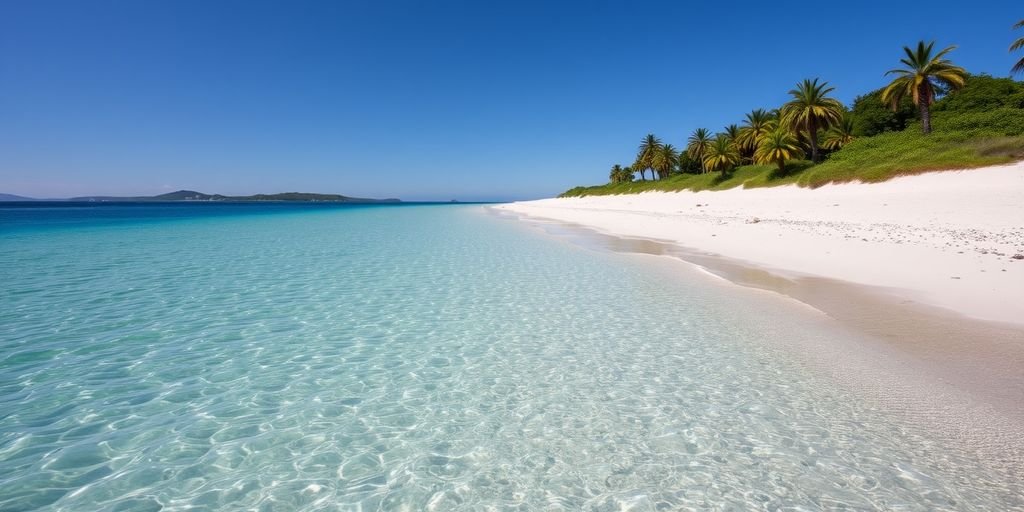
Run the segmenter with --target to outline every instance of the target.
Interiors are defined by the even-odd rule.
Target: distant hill
[[[327,194],[292,192],[272,194],[261,194],[246,196],[227,196],[219,194],[209,194],[188,190],[179,190],[179,191],[153,196],[129,197],[103,196],[86,196],[69,198],[73,201],[122,202],[128,201],[135,202],[153,201],[157,202],[190,201],[260,202],[334,202],[357,203],[395,203],[401,201],[397,199],[375,199],[350,197],[336,194]]]
[[[180,190],[178,191],[154,196],[146,199],[161,201],[173,201],[196,200],[214,200],[226,197],[219,195],[211,195],[189,190]]]
[[[256,201],[309,201],[316,202],[320,201],[327,202],[368,202],[370,203],[383,202],[393,203],[401,200],[393,198],[385,199],[379,199],[357,198],[334,194],[301,193],[299,192],[286,192],[288,193],[268,194],[259,194],[251,196],[240,196],[228,198],[231,200]]]
[[[17,195],[0,193],[0,201],[35,201],[36,199],[31,198]]]

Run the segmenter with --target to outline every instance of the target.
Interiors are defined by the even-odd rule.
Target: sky
[[[899,65],[903,46],[934,39],[938,46],[959,45],[949,58],[973,72],[1005,77],[1016,58],[1006,48],[1024,32],[1010,29],[1024,14],[1021,0],[905,2],[613,2],[495,1],[449,2],[197,0],[105,1],[0,0],[0,192],[38,197],[89,195],[147,195],[187,189],[224,195],[297,191],[412,200],[509,200],[553,196],[573,186],[606,182],[611,164],[631,164],[641,137],[650,132],[680,148],[694,128],[721,129],[755,108],[779,106],[797,81],[818,76],[836,88],[834,96],[849,104],[855,96],[885,85],[884,71]]]

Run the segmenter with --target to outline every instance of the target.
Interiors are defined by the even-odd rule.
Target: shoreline
[[[946,171],[903,177],[877,184],[845,183],[809,189],[793,186],[719,191],[646,192],[642,194],[537,200],[499,205],[495,209],[585,226],[608,235],[661,241],[689,249],[694,254],[716,255],[789,277],[820,277],[886,289],[894,295],[919,304],[946,309],[973,318],[1024,325],[1024,255],[1024,161],[1009,165],[962,171]]]
[[[1024,353],[1024,326],[971,318],[946,310],[904,300],[884,289],[813,276],[789,276],[719,256],[703,254],[665,241],[615,237],[581,226],[543,218],[525,217],[525,221],[537,223],[548,233],[592,249],[623,253],[667,257],[690,265],[708,275],[732,285],[770,292],[799,303],[902,355],[943,369],[943,379],[1001,409],[1015,414],[1024,426]],[[964,339],[970,339],[971,347],[961,346]]]
[[[665,257],[680,261],[733,285],[772,292],[816,310],[859,339],[852,346],[816,347],[789,347],[800,358],[808,361],[882,406],[907,417],[914,424],[938,431],[949,440],[959,440],[988,460],[1019,471],[1024,464],[1024,376],[1024,322],[1024,315],[1011,322],[981,318],[923,300],[920,291],[874,285],[767,266],[690,246],[671,239],[657,239],[620,233],[599,220],[591,223],[568,219],[555,207],[533,208],[531,202],[490,207],[496,214],[520,217],[553,235],[593,249]],[[1007,280],[999,299],[1009,303],[1004,312],[1011,312],[1024,301],[1024,287],[1014,289],[1015,281]],[[605,216],[623,215],[626,219],[636,219],[635,211],[606,211]],[[541,203],[578,200],[542,200]],[[876,184],[855,186],[876,188]]]

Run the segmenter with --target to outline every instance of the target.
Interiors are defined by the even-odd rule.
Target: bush
[[[855,99],[851,111],[854,126],[853,134],[858,137],[871,136],[886,132],[901,131],[917,118],[917,110],[909,98],[904,98],[899,105],[898,110],[894,112],[890,107],[881,101],[881,93],[883,89],[878,89],[865,95],[859,96]]]
[[[936,101],[931,110],[937,112],[951,112],[984,111],[1002,108],[1024,108],[1024,82],[1019,82],[1009,78],[996,78],[985,74],[969,76],[963,89],[947,95]]]
[[[989,135],[1002,136],[1011,136],[1024,135],[1024,109],[1016,108],[997,108],[992,110],[982,111],[951,111],[937,112],[933,120],[933,129],[936,134],[957,134],[964,138]]]

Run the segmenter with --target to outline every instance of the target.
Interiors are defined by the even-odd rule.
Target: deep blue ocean
[[[667,511],[676,510],[1009,510],[1024,507],[1019,480],[991,472],[977,460],[905,424],[787,355],[779,341],[832,339],[838,332],[804,320],[785,304],[713,284],[655,258],[593,250],[475,205],[188,204],[7,204],[0,210],[0,511],[419,510]]]

